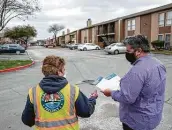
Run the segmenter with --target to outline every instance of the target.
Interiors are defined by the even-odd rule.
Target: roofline
[[[83,30],[95,27],[97,25],[95,24],[92,25],[88,27],[85,27],[77,30],[81,30],[79,31]]]
[[[171,3],[169,4],[168,4],[161,6],[155,8],[142,11],[141,11],[137,13],[132,14],[125,16],[116,18],[111,20],[105,21],[95,24],[91,26],[92,27],[94,27],[100,25],[107,24],[108,23],[115,22],[121,19],[127,19],[139,16],[149,14],[151,13],[160,11],[165,10],[172,8],[172,3]],[[85,29],[90,28],[90,27],[84,27],[86,28],[79,29],[81,30]]]
[[[121,19],[127,19],[135,17],[144,15],[157,12],[169,9],[171,8],[172,10],[172,3],[168,4],[154,8],[143,11],[141,11],[137,13],[132,14],[125,16],[121,17]]]
[[[75,31],[79,31],[95,27],[101,25],[113,22],[115,22],[122,19],[122,20],[129,19],[135,17],[144,15],[157,12],[169,9],[171,8],[172,10],[172,3],[164,5],[158,7],[142,11],[141,11],[137,13],[132,14],[125,16],[116,18],[111,20],[105,21],[91,25],[92,26],[82,28]],[[62,35],[60,36],[65,36],[69,34],[64,34],[66,35]],[[72,33],[75,32],[74,30]]]
[[[108,23],[115,22],[119,20],[120,20],[120,18],[116,18],[114,19],[113,19],[106,21],[101,22],[96,24],[97,26],[100,25],[107,24]]]
[[[77,32],[79,30],[74,30],[76,31],[73,31],[67,34],[58,36],[58,37],[70,35],[73,33]]]

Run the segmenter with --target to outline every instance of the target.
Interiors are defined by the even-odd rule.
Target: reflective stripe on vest
[[[45,121],[40,121],[39,119],[40,115],[39,114],[39,110],[37,108],[37,90],[38,86],[33,88],[32,87],[32,92],[33,102],[35,114],[36,115],[35,120],[35,124],[37,127],[44,128],[59,127],[63,127],[63,126],[65,127],[67,125],[76,123],[78,120],[76,116],[75,115],[75,110],[74,112],[75,108],[74,110],[75,106],[75,87],[71,86],[70,87],[70,107],[69,112],[70,116],[69,118],[60,120],[60,119],[56,121],[49,121],[51,122]]]
[[[71,119],[58,121],[45,122],[41,122],[35,121],[35,125],[39,127],[46,128],[57,127],[64,126],[70,124],[72,124],[78,121],[78,119],[76,117]]]

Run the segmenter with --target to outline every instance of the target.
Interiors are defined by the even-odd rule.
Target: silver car
[[[81,44],[78,46],[78,50],[84,51],[91,50],[100,50],[101,48],[97,45],[93,43],[84,43],[86,44]]]
[[[110,45],[106,47],[105,47],[104,51],[108,53],[109,54],[114,54],[125,53],[126,51],[126,45],[125,47],[124,43],[114,43]]]

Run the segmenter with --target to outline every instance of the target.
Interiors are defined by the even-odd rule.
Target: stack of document
[[[120,80],[121,78],[117,75],[113,73],[114,74],[111,74],[105,78],[101,77],[98,77],[93,84],[97,85],[95,86],[101,89],[102,91],[106,89],[114,90],[118,91],[116,90],[120,90]]]

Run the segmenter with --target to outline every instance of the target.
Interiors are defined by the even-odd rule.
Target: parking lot
[[[29,55],[28,57],[27,51],[26,53],[20,54],[18,55],[14,53],[4,53],[0,54],[0,60],[30,60]]]
[[[108,55],[102,50],[85,51],[71,50],[67,48],[49,49],[42,47],[32,47],[27,50],[29,54],[36,62],[36,64],[30,68],[16,72],[0,74],[0,79],[1,82],[0,87],[0,111],[2,111],[0,118],[0,129],[5,130],[24,130],[31,130],[31,129],[23,125],[20,118],[25,105],[26,97],[28,93],[28,89],[36,85],[40,81],[43,76],[41,72],[41,64],[43,59],[48,55],[55,55],[60,56],[65,58],[67,65],[66,63],[67,80],[72,84],[78,84],[83,93],[89,96],[89,94],[95,90],[100,90],[94,86],[81,82],[87,80],[93,80],[100,76],[106,76],[114,72],[115,73],[122,77],[127,73],[131,66],[126,60],[124,54],[114,55]],[[99,97],[97,101],[95,113],[88,119],[80,119],[81,130],[122,130],[121,125],[118,114],[118,103],[113,101],[111,98],[107,98],[99,92]],[[167,79],[166,94],[164,110],[163,115],[163,119],[160,125],[156,130],[172,130],[172,115],[168,113],[172,113],[172,95],[171,97],[172,89],[171,85],[172,83],[172,56],[157,55],[153,55],[161,61],[166,66],[167,70]]]

